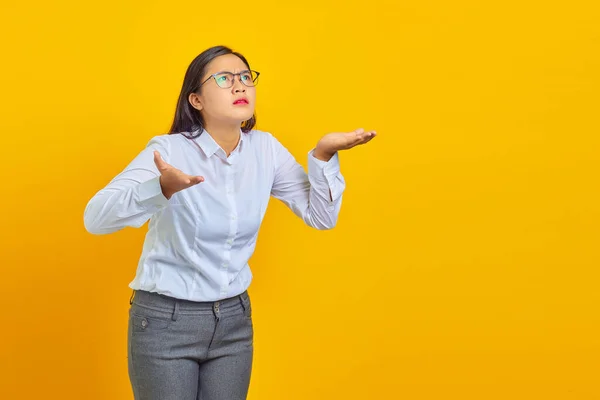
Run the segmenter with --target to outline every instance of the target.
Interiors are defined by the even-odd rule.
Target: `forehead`
[[[248,68],[240,58],[232,54],[227,54],[214,58],[207,66],[207,74],[211,74],[224,71],[232,72],[236,73],[248,69]]]

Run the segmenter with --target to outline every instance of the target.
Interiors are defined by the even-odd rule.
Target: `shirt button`
[[[222,267],[225,268],[227,268],[228,264],[226,263],[222,263]]]
[[[146,328],[148,325],[148,321],[145,319],[143,319],[141,323],[142,327],[142,328]]]
[[[231,245],[233,241],[232,239],[228,239],[227,242],[227,244]]]
[[[234,214],[231,218],[232,220],[236,220],[236,216]]]

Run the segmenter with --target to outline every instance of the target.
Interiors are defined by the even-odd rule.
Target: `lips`
[[[243,104],[249,104],[247,99],[239,99],[233,102],[234,105]]]

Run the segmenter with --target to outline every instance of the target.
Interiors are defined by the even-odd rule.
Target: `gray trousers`
[[[237,296],[216,302],[193,302],[144,291],[135,291],[129,312],[128,335],[128,372],[135,400],[246,400],[250,380],[253,354],[253,329],[250,299],[247,292]]]

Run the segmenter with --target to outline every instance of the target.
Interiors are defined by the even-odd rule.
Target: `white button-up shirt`
[[[334,228],[340,210],[345,182],[340,172],[337,152],[327,163],[314,158],[312,149],[308,154],[308,174],[285,147],[270,133],[257,130],[241,134],[240,141],[229,157],[205,129],[197,139],[190,139],[188,134],[159,135],[151,139],[148,144],[127,167],[92,198],[85,208],[84,223],[87,230],[95,234],[108,234],[127,227],[139,227],[149,220],[148,229],[135,277],[128,287],[195,301],[215,301],[242,293],[250,284],[252,276],[248,261],[254,251],[258,232],[271,195],[282,201],[309,226],[319,229]],[[176,193],[169,200],[163,195],[159,181],[160,174],[154,162],[153,151],[158,150],[164,161],[187,174],[203,176],[206,181]]]

